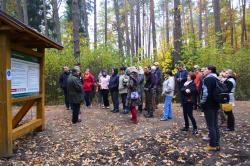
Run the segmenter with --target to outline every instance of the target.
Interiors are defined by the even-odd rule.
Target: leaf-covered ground
[[[14,157],[8,160],[0,160],[0,165],[77,165],[140,165],[237,165],[250,165],[250,122],[249,124],[250,116],[249,112],[250,108],[250,102],[237,102],[237,106],[235,110],[236,126],[236,131],[227,133],[221,130],[221,142],[222,150],[218,152],[207,153],[204,148],[208,143],[201,140],[206,131],[204,120],[200,112],[195,111],[195,115],[199,128],[199,134],[194,137],[190,131],[186,133],[179,131],[183,124],[182,110],[176,103],[173,108],[174,116],[172,120],[163,122],[158,120],[163,109],[161,104],[155,114],[155,118],[147,119],[141,114],[139,114],[139,123],[136,125],[130,123],[130,115],[125,115],[118,113],[114,114],[107,110],[100,109],[97,107],[90,109],[82,109],[81,119],[81,123],[74,125],[71,124],[71,112],[67,110],[62,106],[52,106],[46,107],[46,130],[43,132],[29,134],[15,141],[14,146]]]

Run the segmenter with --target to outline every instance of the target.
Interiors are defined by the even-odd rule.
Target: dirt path
[[[222,151],[214,153],[208,153],[203,150],[207,143],[202,141],[202,135],[206,130],[204,120],[200,113],[195,112],[195,116],[199,127],[199,135],[193,136],[191,132],[185,133],[179,131],[183,123],[182,111],[178,105],[174,105],[173,118],[172,120],[164,122],[159,121],[160,114],[162,113],[162,104],[155,113],[155,118],[150,119],[146,119],[141,115],[139,115],[139,123],[136,125],[129,123],[130,115],[125,115],[118,113],[115,114],[99,108],[83,109],[81,116],[82,122],[76,125],[71,125],[71,112],[67,110],[62,106],[52,106],[46,107],[46,130],[43,132],[29,134],[15,141],[15,156],[9,160],[0,160],[0,165],[82,165],[177,165],[250,165],[250,122],[249,124],[250,116],[249,112],[250,108],[250,102],[237,102],[237,106],[235,110],[236,124],[236,131],[229,133],[221,132],[221,139]]]

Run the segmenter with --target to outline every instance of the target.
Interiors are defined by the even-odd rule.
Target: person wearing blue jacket
[[[185,69],[183,64],[180,64],[178,70],[177,74],[176,75],[176,80],[180,96],[181,104],[182,105],[183,105],[184,99],[184,97],[182,93],[181,94],[181,90],[184,85],[184,84],[187,80],[188,73]]]
[[[108,86],[110,91],[113,104],[113,108],[112,112],[115,113],[119,112],[119,79],[118,70],[117,68],[113,68],[112,71],[112,75],[109,82],[109,86]]]

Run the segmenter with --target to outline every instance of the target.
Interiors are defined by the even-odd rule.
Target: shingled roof
[[[63,46],[59,44],[45,36],[38,32],[38,31],[27,25],[15,18],[7,14],[0,10],[0,31],[6,31],[6,33],[9,33],[10,39],[12,43],[22,45],[23,47],[32,48],[55,48],[60,50],[63,49]]]

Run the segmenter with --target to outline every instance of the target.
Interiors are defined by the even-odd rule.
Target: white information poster
[[[32,59],[28,58],[25,56],[19,53],[15,52],[13,52],[11,60],[11,72],[12,76],[11,85],[11,91],[12,95],[17,96],[27,96],[32,95],[39,92],[39,81],[40,79],[39,74],[40,68],[39,63],[32,61]]]

